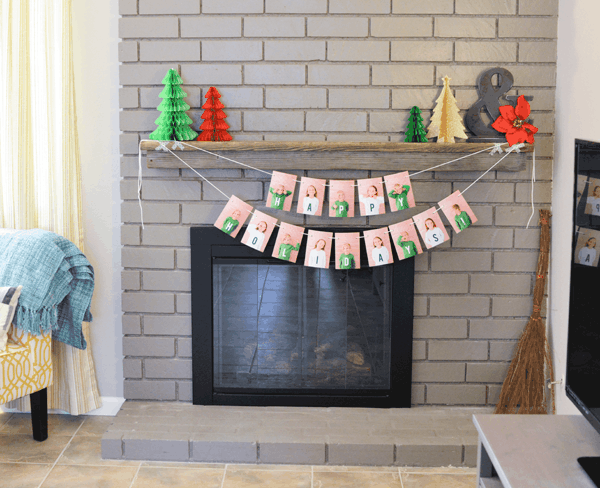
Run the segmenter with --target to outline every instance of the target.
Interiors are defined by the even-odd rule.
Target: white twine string
[[[527,223],[526,229],[527,228],[528,229],[535,212],[534,197],[534,186],[536,175],[536,166],[535,151],[535,147],[533,151],[532,164],[531,189],[531,200],[532,212]]]

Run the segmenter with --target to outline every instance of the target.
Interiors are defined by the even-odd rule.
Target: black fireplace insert
[[[304,267],[304,250],[300,251],[297,265],[272,258],[274,236],[263,254],[213,227],[192,227],[191,232],[193,404],[203,405],[395,407],[410,407],[411,399],[414,259],[407,259],[387,266],[336,271],[333,260],[329,269]],[[345,232],[354,232],[365,229],[324,228],[319,230]],[[362,248],[361,262],[367,264],[366,251]]]

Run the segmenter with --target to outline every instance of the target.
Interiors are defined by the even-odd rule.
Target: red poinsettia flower
[[[500,111],[501,115],[490,125],[499,132],[506,133],[506,139],[510,146],[523,142],[534,143],[534,135],[539,130],[534,126],[524,121],[530,116],[530,106],[523,95],[518,97],[516,108],[511,105],[500,106]]]

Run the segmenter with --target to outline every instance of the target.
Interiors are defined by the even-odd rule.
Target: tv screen
[[[574,208],[569,321],[567,356],[566,391],[568,396],[596,429],[600,432],[600,270],[599,266],[600,254],[600,143],[580,140],[575,140],[575,161]]]

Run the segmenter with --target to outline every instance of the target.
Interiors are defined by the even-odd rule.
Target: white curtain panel
[[[15,229],[41,228],[65,236],[84,252],[81,207],[81,181],[74,84],[71,15],[71,0],[0,0],[0,227]],[[49,408],[59,409],[77,416],[101,406],[94,365],[88,323],[83,323],[83,330],[88,346],[84,351],[53,341],[54,384],[49,388]],[[24,410],[29,408],[29,397],[12,402],[7,406]]]

